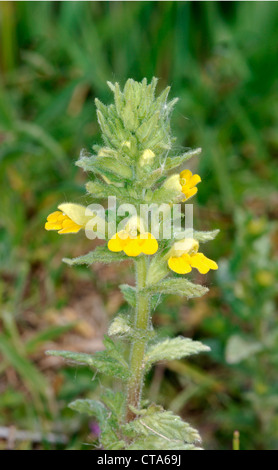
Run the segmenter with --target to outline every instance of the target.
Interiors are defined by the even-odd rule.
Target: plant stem
[[[134,326],[137,336],[132,345],[130,359],[130,370],[131,374],[128,385],[127,408],[126,421],[128,422],[133,420],[136,416],[133,411],[129,409],[129,404],[138,409],[139,409],[144,376],[144,358],[148,337],[147,333],[149,329],[150,317],[150,301],[149,294],[143,293],[142,290],[145,286],[146,282],[147,266],[147,256],[141,255],[136,261],[136,286],[137,290],[136,297],[136,308]]]

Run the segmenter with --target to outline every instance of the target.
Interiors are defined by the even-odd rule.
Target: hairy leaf
[[[198,341],[194,341],[188,338],[181,337],[177,337],[172,339],[168,338],[150,346],[147,351],[145,357],[145,362],[147,366],[159,361],[166,360],[174,360],[183,358],[191,355],[210,350],[210,348]]]
[[[183,421],[179,416],[175,415],[170,411],[165,411],[153,405],[143,414],[141,413],[138,417],[124,427],[124,430],[132,437],[139,440],[141,445],[145,441],[150,446],[150,450],[156,449],[157,439],[159,439],[160,449],[182,449],[188,445],[193,445],[201,440],[198,431],[193,428],[187,423]]]
[[[151,435],[147,436],[141,437],[134,439],[131,445],[128,446],[126,450],[159,450],[157,451],[164,450],[203,450],[201,447],[197,447],[193,444],[188,444],[181,441],[166,440],[158,436]]]
[[[217,236],[220,231],[221,230],[214,230],[212,231],[194,231],[194,236],[193,234],[194,239],[202,243],[204,243],[212,240]]]
[[[153,191],[152,194],[151,198],[149,202],[159,204],[168,203],[168,204],[177,202],[182,200],[183,194],[183,193],[177,190],[173,189],[168,189],[163,186],[161,186],[161,187]]]
[[[129,334],[131,330],[131,326],[129,323],[128,318],[124,315],[119,315],[114,318],[109,327],[108,331],[108,335],[111,336],[122,336],[127,335]]]
[[[193,238],[199,242],[204,243],[205,243],[212,240],[218,235],[219,231],[220,230],[206,231],[198,231],[190,229],[187,229],[182,232],[182,238]],[[175,231],[175,226],[173,226],[173,234],[175,239],[179,239],[181,238],[180,233],[180,227],[176,230]]]
[[[67,405],[72,409],[80,413],[84,413],[90,416],[94,416],[100,425],[101,429],[100,441],[103,447],[107,450],[116,450],[123,449],[125,444],[122,440],[120,440],[117,434],[118,427],[117,422],[111,415],[111,412],[106,408],[104,404],[99,401],[90,399],[78,399]],[[117,399],[118,394],[114,394],[117,403],[119,402],[118,397]]]
[[[112,339],[105,335],[104,338],[103,343],[107,351],[103,351],[109,353],[110,357],[111,357],[119,361],[123,366],[127,368],[128,366],[123,356],[123,353],[121,345],[119,343],[115,343]]]
[[[157,293],[178,295],[182,296],[186,296],[187,298],[200,297],[205,294],[209,290],[204,286],[195,284],[186,279],[178,278],[167,279],[163,280],[157,284],[149,286],[143,289],[152,293],[153,294]]]
[[[201,148],[196,148],[198,149],[190,150],[180,156],[174,157],[168,157],[166,160],[165,165],[165,169],[168,170],[172,169],[179,166],[183,163],[191,158],[200,154],[202,150]]]
[[[94,180],[96,181],[90,181],[86,184],[86,188],[88,192],[92,194],[95,198],[102,198],[111,196],[115,196],[120,198],[125,196],[126,195],[126,191],[112,184],[105,184],[100,181]]]
[[[117,354],[111,354],[112,351],[103,351],[97,352],[93,355],[83,353],[79,353],[67,351],[49,350],[51,351],[46,351],[46,354],[58,357],[61,357],[69,361],[73,362],[77,364],[90,366],[107,375],[116,377],[122,380],[127,380],[129,376],[128,366],[121,358],[121,362],[119,362],[120,353],[118,353],[118,358],[113,357]]]
[[[116,432],[108,428],[103,431],[102,431],[100,439],[102,446],[103,449],[108,450],[120,450],[125,449],[125,445],[126,445],[124,441],[120,439]]]
[[[124,297],[124,298],[129,305],[134,308],[136,305],[136,290],[134,287],[127,284],[121,284],[119,287]]]
[[[124,261],[128,259],[128,257],[122,253],[112,252],[108,250],[107,246],[98,246],[95,250],[79,257],[71,259],[69,258],[64,258],[62,261],[69,265],[81,265],[85,264],[88,265],[92,264],[96,262],[103,263],[119,262]]]
[[[109,173],[113,178],[113,176],[118,180],[122,179],[126,179],[131,180],[133,175],[132,169],[121,161],[115,161],[115,158],[107,157],[84,157],[79,160],[76,163],[77,166],[82,167],[86,171],[94,171],[98,173],[105,173],[103,174]]]
[[[73,410],[77,411],[77,412],[86,414],[90,416],[94,416],[98,421],[101,424],[105,423],[106,419],[107,419],[108,411],[104,404],[99,401],[90,399],[77,399],[69,404],[68,406]]]
[[[102,401],[111,412],[119,419],[121,419],[123,414],[125,402],[125,397],[123,393],[121,392],[116,392],[112,390],[108,389],[106,389],[104,393],[100,396]]]

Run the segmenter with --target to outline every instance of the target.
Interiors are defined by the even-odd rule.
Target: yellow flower
[[[185,170],[180,173],[180,183],[182,188],[181,190],[184,195],[185,195],[185,199],[183,200],[186,200],[193,196],[197,193],[197,189],[196,186],[201,180],[200,176],[197,174],[193,175],[191,171],[189,170]]]
[[[143,253],[147,255],[151,255],[155,253],[158,249],[158,245],[157,241],[154,236],[150,233],[146,232],[138,235],[132,235],[129,231],[123,230],[114,235],[108,242],[108,249],[113,252],[118,252],[123,251],[126,255],[131,257],[135,257]]]
[[[167,189],[178,191],[186,197],[182,199],[184,201],[195,195],[197,192],[196,186],[201,180],[200,176],[196,174],[194,176],[190,170],[185,170],[178,174],[174,174],[169,177],[165,182],[163,186]]]
[[[167,255],[168,259],[168,265],[171,270],[179,274],[186,274],[191,272],[192,268],[196,268],[201,274],[205,274],[211,269],[215,270],[218,269],[217,263],[212,260],[208,258],[202,253],[198,253],[199,244],[196,240],[192,239],[185,239],[175,243]]]
[[[52,213],[47,217],[47,221],[45,224],[45,229],[49,231],[50,230],[57,230],[59,234],[75,233],[79,232],[80,229],[85,228],[86,224],[91,221],[95,214],[87,208],[81,205],[72,203],[63,203],[58,206],[59,210]]]
[[[52,213],[47,217],[47,221],[45,225],[45,229],[49,231],[50,230],[58,230],[59,235],[60,234],[71,233],[77,233],[82,227],[83,226],[77,224],[71,219],[61,211],[56,211]]]

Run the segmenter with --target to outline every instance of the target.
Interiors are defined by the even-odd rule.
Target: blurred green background
[[[207,449],[231,450],[234,430],[240,430],[241,449],[278,450],[278,331],[277,321],[278,183],[278,4],[274,2],[27,2],[2,2],[0,6],[0,243],[1,270],[0,365],[0,448],[28,449],[33,448],[95,448],[98,431],[97,423],[67,409],[67,403],[78,396],[93,397],[107,380],[85,369],[72,367],[44,355],[46,348],[59,348],[92,352],[101,348],[101,340],[109,321],[118,310],[127,308],[117,288],[119,279],[132,280],[130,266],[71,268],[61,263],[61,257],[79,255],[91,249],[91,243],[81,235],[62,237],[44,230],[45,217],[62,201],[88,202],[83,185],[87,178],[74,164],[82,148],[89,148],[100,140],[93,99],[97,97],[107,104],[111,99],[106,80],[124,82],[128,79],[159,78],[159,89],[171,84],[171,96],[180,98],[173,115],[172,128],[177,137],[177,151],[189,147],[203,147],[203,154],[192,166],[202,176],[194,211],[196,229],[222,229],[216,241],[206,245],[206,254],[219,262],[219,272],[197,279],[210,287],[210,293],[202,299],[188,303],[169,297],[154,315],[154,322],[167,334],[181,334],[203,341],[211,346],[213,352],[190,360],[158,365],[148,376],[146,395],[179,414],[199,428]]]

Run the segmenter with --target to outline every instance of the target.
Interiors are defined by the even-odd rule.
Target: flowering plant
[[[72,203],[64,203],[58,206],[58,210],[50,214],[45,225],[46,230],[57,230],[59,234],[76,233],[83,228],[90,239],[98,236],[106,242],[88,254],[72,259],[63,259],[68,265],[119,262],[129,259],[133,259],[136,273],[136,286],[120,285],[121,290],[130,307],[130,316],[120,314],[113,319],[104,342],[105,350],[92,355],[67,351],[48,351],[47,353],[83,364],[122,382],[122,391],[105,390],[99,400],[79,399],[68,405],[73,409],[96,417],[101,428],[100,443],[104,449],[179,450],[199,449],[200,437],[197,431],[172,413],[153,403],[147,404],[141,399],[145,374],[156,362],[177,359],[208,350],[207,345],[182,337],[160,339],[152,327],[151,314],[165,294],[181,295],[189,298],[202,296],[208,289],[192,282],[183,276],[195,268],[203,275],[211,269],[217,269],[217,264],[199,251],[200,244],[213,239],[218,231],[205,232],[195,231],[190,223],[182,232],[180,224],[181,219],[187,221],[188,212],[186,206],[193,208],[188,202],[197,192],[197,185],[201,180],[200,176],[187,169],[171,174],[172,170],[180,167],[190,158],[199,154],[201,149],[191,150],[178,156],[174,154],[173,145],[175,140],[172,136],[170,126],[170,115],[177,100],[168,101],[169,87],[155,98],[156,78],[148,85],[146,78],[139,83],[128,79],[122,92],[119,85],[108,83],[114,95],[114,104],[107,106],[96,99],[98,121],[102,131],[103,145],[94,147],[94,155],[88,155],[84,150],[76,164],[94,176],[85,187],[94,200],[108,199],[108,210],[95,203],[87,207]],[[127,211],[130,215],[123,219]]]

